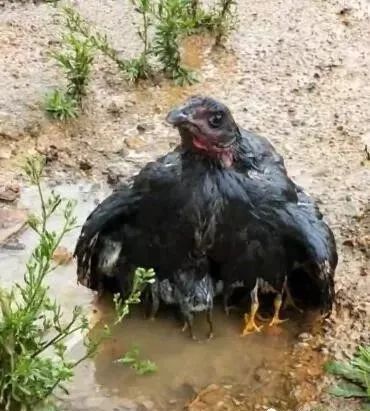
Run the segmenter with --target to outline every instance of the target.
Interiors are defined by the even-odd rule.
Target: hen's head
[[[240,138],[240,131],[231,114],[230,110],[223,104],[209,97],[204,97],[196,96],[190,98],[182,105],[171,110],[167,116],[167,122],[178,128],[182,139],[183,144],[206,156],[219,159],[227,167],[232,165],[234,157],[234,153],[237,143]]]

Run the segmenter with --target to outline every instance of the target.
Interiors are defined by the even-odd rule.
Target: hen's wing
[[[141,229],[135,230],[137,223],[137,218],[148,210],[149,225],[150,223],[150,210],[154,205],[151,201],[152,194],[166,192],[169,186],[173,185],[176,178],[176,166],[177,154],[171,153],[157,161],[147,164],[134,179],[132,186],[126,185],[121,185],[90,214],[83,226],[75,250],[74,254],[77,259],[77,271],[78,281],[93,289],[97,289],[99,285],[99,279],[103,276],[114,276],[117,263],[123,265],[126,261],[126,255],[124,242],[128,231],[131,236],[140,236]],[[143,241],[147,240],[144,236]],[[161,197],[161,193],[157,197]]]

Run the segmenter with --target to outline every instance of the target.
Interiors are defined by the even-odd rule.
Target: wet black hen
[[[205,195],[208,204],[214,204],[213,209],[208,211],[215,220],[216,228],[213,244],[207,255],[218,267],[218,276],[224,283],[225,303],[235,287],[247,287],[251,292],[252,307],[246,322],[245,334],[258,328],[253,320],[258,309],[258,291],[275,292],[275,314],[271,324],[278,323],[283,293],[298,301],[305,307],[319,308],[323,312],[330,312],[334,296],[334,272],[338,261],[334,237],[313,200],[287,176],[283,160],[267,140],[239,128],[234,121],[230,112],[224,105],[212,99],[199,97],[190,99],[186,104],[172,111],[168,119],[178,128],[183,141],[192,141],[193,153],[198,153],[201,180],[208,182]]]

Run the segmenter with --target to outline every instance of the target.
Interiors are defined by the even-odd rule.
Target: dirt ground
[[[46,4],[16,3],[0,0],[0,189],[8,184],[23,184],[18,165],[25,154],[37,151],[48,154],[51,160],[47,169],[51,180],[61,182],[83,178],[111,183],[128,178],[148,161],[170,150],[179,141],[176,132],[165,124],[164,118],[169,108],[191,94],[207,94],[223,101],[230,107],[238,123],[246,128],[268,137],[283,155],[290,175],[316,198],[336,236],[340,259],[336,277],[337,301],[335,314],[327,323],[320,344],[321,353],[339,358],[348,357],[359,343],[369,342],[370,294],[370,162],[365,153],[365,146],[370,147],[370,3],[365,0],[263,0],[239,0],[239,28],[232,36],[225,50],[213,50],[211,39],[197,36],[185,41],[183,51],[185,63],[197,70],[200,82],[190,87],[179,88],[163,80],[157,84],[143,83],[137,87],[129,86],[113,64],[98,54],[96,58],[84,114],[69,125],[59,125],[46,117],[42,105],[45,92],[63,84],[62,73],[48,55],[49,51],[58,46],[61,20],[56,8]],[[133,56],[139,47],[135,24],[137,18],[129,1],[99,0],[74,0],[74,4],[87,19],[108,35],[114,46],[125,56]]]

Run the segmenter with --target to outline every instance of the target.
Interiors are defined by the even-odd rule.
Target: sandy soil
[[[199,72],[200,82],[192,87],[178,88],[163,81],[156,85],[144,83],[135,88],[128,86],[113,64],[100,55],[96,57],[85,113],[76,121],[66,126],[57,124],[46,117],[42,108],[43,97],[48,90],[63,84],[61,72],[48,56],[48,51],[58,45],[61,19],[55,8],[45,4],[24,4],[0,2],[0,185],[20,182],[19,163],[25,154],[40,151],[45,153],[56,152],[58,157],[49,166],[50,176],[56,181],[85,177],[99,181],[127,178],[149,160],[167,151],[178,142],[178,135],[163,122],[167,109],[195,92],[212,95],[228,104],[240,125],[270,138],[285,159],[290,174],[315,197],[336,235],[340,257],[336,283],[338,293],[336,313],[326,326],[321,350],[336,357],[348,356],[360,342],[369,342],[370,295],[370,162],[366,160],[365,145],[370,145],[370,3],[365,0],[293,0],[277,1],[239,0],[239,27],[230,40],[226,51],[214,51],[210,39],[195,37],[184,43],[184,60]],[[129,1],[99,0],[80,1],[74,0],[74,4],[86,18],[107,34],[116,48],[125,56],[133,55],[139,46],[135,26],[136,19]],[[87,161],[92,167],[87,172],[81,169]]]

